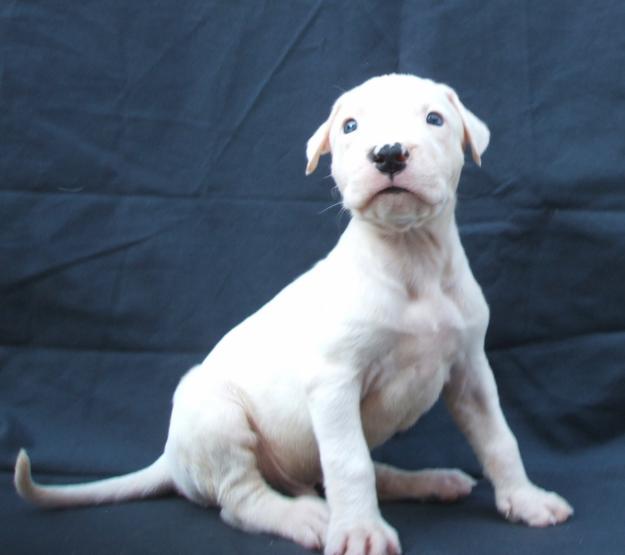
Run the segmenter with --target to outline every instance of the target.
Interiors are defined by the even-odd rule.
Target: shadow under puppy
[[[175,393],[169,433],[163,454],[152,466],[131,474],[87,484],[42,487],[31,480],[29,459],[23,450],[17,460],[15,478],[17,490],[24,498],[44,507],[64,507],[120,501],[174,491],[201,505],[220,505],[223,520],[244,530],[276,533],[310,548],[324,548],[327,555],[400,553],[398,534],[381,516],[377,499],[437,497],[449,501],[469,494],[475,481],[460,470],[439,469],[408,472],[372,462],[370,449],[410,426],[443,395],[452,415],[468,438],[494,488],[497,508],[509,519],[540,527],[565,521],[573,511],[564,499],[537,487],[527,478],[516,442],[502,414],[493,375],[483,347],[490,312],[462,249],[454,215],[457,187],[467,147],[478,165],[489,140],[489,129],[463,105],[450,87],[414,76],[393,74],[374,78],[342,95],[307,145],[308,174],[315,170],[320,156],[332,152],[332,174],[352,219],[329,255],[279,293],[275,298],[228,333],[205,359],[184,376]],[[324,483],[325,500],[316,495],[315,484]]]

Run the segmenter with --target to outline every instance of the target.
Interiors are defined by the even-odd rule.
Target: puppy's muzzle
[[[383,174],[387,174],[391,177],[405,169],[406,165],[406,161],[409,155],[408,151],[399,143],[391,145],[387,144],[383,146],[376,151],[375,147],[370,151],[368,157],[375,165],[378,170]]]

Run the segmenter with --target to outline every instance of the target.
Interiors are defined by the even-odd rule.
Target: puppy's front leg
[[[379,510],[376,493],[374,468],[363,432],[360,411],[361,384],[347,369],[326,367],[321,375],[309,389],[308,396],[309,408],[320,453],[326,496],[331,512],[325,551],[325,555],[375,555],[398,554],[401,550],[397,534],[383,519]]]
[[[534,485],[527,477],[516,441],[506,422],[501,409],[493,374],[483,349],[477,350],[467,358],[466,363],[453,369],[451,378],[444,391],[445,400],[456,421],[468,438],[495,490],[496,502],[499,511],[512,521],[522,521],[532,526],[545,526],[563,522],[574,512],[565,500],[553,492],[548,492]]]

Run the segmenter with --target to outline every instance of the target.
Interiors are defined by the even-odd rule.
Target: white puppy
[[[438,497],[448,501],[470,493],[475,481],[459,470],[403,471],[371,462],[370,449],[412,425],[443,394],[451,413],[469,440],[494,487],[497,507],[509,519],[540,527],[565,521],[573,512],[565,500],[532,484],[526,475],[515,439],[501,413],[496,386],[483,347],[490,312],[463,252],[454,216],[456,190],[467,146],[477,164],[490,139],[487,127],[462,105],[452,88],[413,76],[389,75],[372,79],[339,97],[328,118],[307,143],[308,173],[314,171],[321,155],[332,152],[332,172],[352,219],[337,245],[325,258],[225,336],[204,361],[183,378],[175,394],[169,434],[163,455],[150,467],[132,474],[83,485],[39,486],[31,481],[29,460],[23,450],[17,460],[15,482],[21,496],[41,506],[58,507],[111,502],[175,491],[199,504],[221,506],[221,517],[228,523],[247,530],[279,534],[311,548],[325,548],[325,554],[374,555],[401,552],[397,534],[381,517],[377,499]],[[316,494],[314,485],[323,483],[326,501]]]

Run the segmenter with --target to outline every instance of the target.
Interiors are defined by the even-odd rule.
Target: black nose
[[[410,154],[406,151],[400,143],[396,143],[392,145],[385,145],[380,148],[376,154],[374,147],[369,154],[369,159],[375,164],[377,169],[381,172],[392,176],[401,171],[406,167],[406,160]]]

